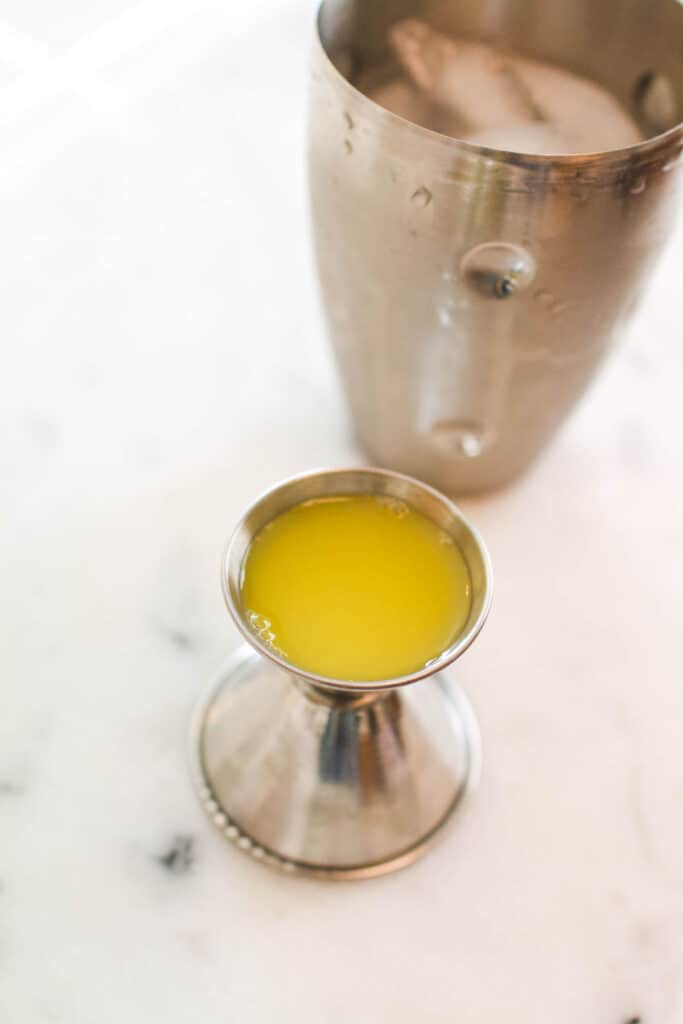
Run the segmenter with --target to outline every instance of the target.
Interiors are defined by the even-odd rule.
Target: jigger
[[[312,472],[289,479],[260,497],[241,518],[227,547],[222,566],[222,583],[227,607],[247,642],[229,659],[197,709],[193,724],[191,750],[196,787],[204,808],[221,832],[254,858],[285,871],[340,879],[378,875],[410,864],[432,844],[478,777],[480,762],[479,728],[468,700],[446,670],[471,644],[485,623],[491,600],[492,576],[488,554],[478,534],[455,505],[431,487],[396,472],[363,468]],[[297,667],[252,629],[240,594],[245,560],[253,539],[275,516],[302,502],[325,497],[366,494],[400,500],[433,521],[452,538],[465,559],[471,583],[471,608],[464,627],[447,649],[410,675],[365,682],[328,678]]]

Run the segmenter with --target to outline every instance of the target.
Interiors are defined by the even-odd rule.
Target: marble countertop
[[[319,319],[307,233],[302,114],[311,5],[301,0],[251,3],[238,19],[233,5],[202,0],[7,1],[0,15],[0,289],[2,293],[2,712],[0,722],[0,1019],[8,1024],[88,1024],[218,1022],[546,1024],[679,1024],[683,1019],[683,821],[681,608],[683,603],[682,224],[627,338],[544,460],[513,490],[462,503],[489,541],[498,587],[491,622],[458,671],[479,715],[485,743],[483,784],[456,827],[428,857],[407,871],[372,882],[332,885],[273,874],[229,847],[207,822],[191,790],[185,751],[190,711],[210,676],[237,640],[219,595],[218,562],[225,536],[247,502],[272,482],[302,468],[359,461]]]

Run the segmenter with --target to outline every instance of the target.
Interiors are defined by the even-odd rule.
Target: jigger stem
[[[299,688],[304,695],[314,702],[347,710],[357,709],[382,699],[395,692],[394,690],[369,690],[365,691],[347,690],[337,687],[329,687],[319,684],[314,684],[293,672],[291,678],[292,683]]]

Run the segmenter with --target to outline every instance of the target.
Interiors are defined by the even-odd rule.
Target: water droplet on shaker
[[[548,310],[552,308],[555,303],[555,297],[551,291],[541,289],[534,292],[534,299],[542,308]]]
[[[590,197],[590,195],[587,189],[579,184],[574,184],[569,192],[571,198],[575,200],[578,204],[582,205],[586,203]]]
[[[430,434],[439,449],[446,454],[453,455],[468,459],[476,458],[481,455],[486,446],[484,429],[477,424],[469,421],[449,420],[441,420],[434,423],[431,428]]]
[[[349,139],[344,139],[344,149],[347,156],[351,155],[353,152],[353,146]]]
[[[533,281],[536,271],[535,261],[529,252],[520,246],[511,243],[491,242],[478,245],[465,254],[461,262],[461,270],[465,279],[472,289],[486,297],[504,300],[525,289]]]
[[[424,186],[421,186],[415,191],[411,197],[411,201],[418,207],[425,208],[432,202],[432,192]]]
[[[681,161],[682,153],[683,152],[679,151],[662,166],[662,170],[664,173],[668,173],[678,166]]]
[[[350,131],[354,129],[355,123],[352,117],[349,112],[345,111],[344,114],[344,118],[347,128]]]
[[[567,302],[558,301],[550,308],[551,315],[555,317],[560,316],[569,308],[571,304]]]
[[[464,432],[459,439],[459,446],[461,454],[467,458],[474,458],[480,455],[482,450],[482,442],[480,437],[476,434],[472,432]]]
[[[645,191],[647,186],[646,181],[644,177],[640,177],[634,181],[629,190],[631,194],[636,195],[641,194]]]
[[[440,325],[444,327],[449,327],[454,324],[456,317],[457,305],[453,300],[449,300],[441,304],[437,309],[437,315]]]

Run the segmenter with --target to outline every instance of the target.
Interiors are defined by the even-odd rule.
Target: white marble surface
[[[464,503],[489,541],[498,590],[491,622],[459,671],[479,713],[487,751],[482,788],[447,840],[410,871],[370,883],[334,886],[273,875],[225,844],[205,820],[190,789],[185,757],[187,722],[198,693],[237,638],[222,607],[216,569],[224,537],[242,508],[259,490],[295,469],[357,460],[317,311],[307,233],[302,149],[305,64],[311,9],[305,0],[237,5],[190,0],[5,1],[0,9],[0,280],[2,327],[2,713],[0,717],[0,1020],[9,1024],[130,1024],[206,1022],[549,1024],[679,1024],[683,1019],[683,822],[681,606],[683,602],[682,231],[680,227],[628,338],[544,461],[512,491]]]

